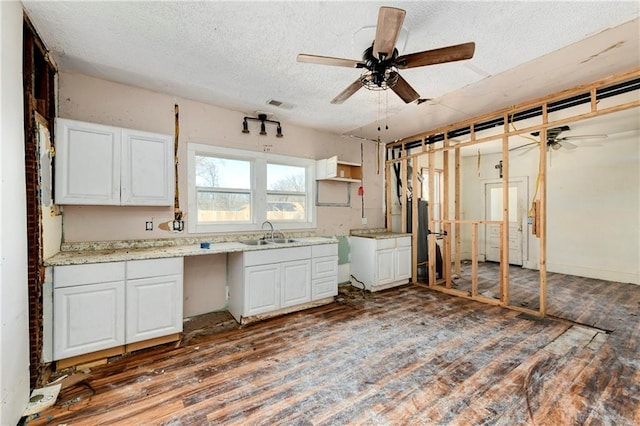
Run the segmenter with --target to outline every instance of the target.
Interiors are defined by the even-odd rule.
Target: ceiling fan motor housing
[[[361,80],[363,84],[369,88],[373,85],[379,88],[384,89],[393,87],[397,82],[398,78],[398,74],[395,62],[398,55],[397,49],[395,47],[391,56],[387,57],[376,58],[373,53],[373,44],[363,52],[363,67],[370,72],[363,73]]]

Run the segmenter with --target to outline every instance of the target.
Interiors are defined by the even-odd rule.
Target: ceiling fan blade
[[[333,104],[341,104],[359,90],[362,86],[360,79],[358,79],[355,81],[339,94],[330,102]]]
[[[472,58],[475,50],[475,42],[469,42],[461,44],[404,55],[399,56],[396,60],[397,68],[402,69],[437,64],[458,61]]]
[[[376,29],[376,34],[373,46],[373,53],[376,59],[382,54],[386,57],[392,56],[406,14],[406,10],[390,7],[380,7]]]
[[[566,141],[558,142],[558,145],[560,145],[564,148],[568,150],[573,150],[577,148],[577,145],[574,144],[565,140]]]
[[[605,134],[594,134],[590,135],[580,135],[568,136],[556,139],[557,141],[576,140],[600,140],[605,139],[609,136]]]
[[[298,54],[297,59],[298,62],[307,63],[319,64],[323,65],[338,66],[344,67],[357,68],[362,65],[359,61],[355,60],[316,55],[304,54]]]
[[[397,83],[393,86],[391,88],[405,103],[409,103],[417,100],[420,96],[409,84],[402,76],[398,75]]]
[[[539,144],[538,142],[531,142],[517,147],[511,148],[507,151],[514,151],[519,150],[536,145],[540,145]],[[525,150],[524,152],[528,151],[529,150]]]

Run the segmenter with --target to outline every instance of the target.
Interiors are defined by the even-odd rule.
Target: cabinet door
[[[245,268],[245,301],[246,305],[244,311],[246,316],[250,316],[276,310],[280,307],[279,291],[280,273],[281,269],[279,264],[266,264],[268,265],[251,266]]]
[[[60,204],[113,205],[120,205],[120,180],[121,156],[120,129],[114,127],[63,119],[56,119],[56,130],[57,140],[56,145],[55,168],[56,177],[55,186],[55,203]]]
[[[288,307],[311,301],[311,261],[309,260],[298,261],[282,263],[281,307]]]
[[[182,331],[183,293],[183,280],[182,275],[172,275],[128,280],[126,286],[126,343],[131,343],[163,336]]]
[[[124,281],[113,282],[58,288],[54,290],[54,332],[53,358],[57,360],[118,346],[124,345],[125,296]]]
[[[174,191],[173,142],[172,136],[126,129],[122,129],[122,164],[121,187],[121,205],[145,205],[164,206],[173,205]]]
[[[395,252],[395,280],[407,280],[411,278],[411,246],[403,246],[397,248]]]
[[[393,282],[395,279],[395,249],[385,249],[383,250],[379,250],[376,252],[377,268],[377,276],[376,283],[377,285],[389,283]]]

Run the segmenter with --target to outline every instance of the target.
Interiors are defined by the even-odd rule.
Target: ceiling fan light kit
[[[365,50],[361,61],[339,58],[306,54],[300,54],[296,57],[298,62],[355,68],[364,68],[360,78],[351,84],[330,102],[334,104],[341,104],[355,93],[362,87],[372,90],[383,90],[392,89],[406,104],[417,100],[421,97],[401,75],[397,70],[463,60],[472,58],[475,50],[475,43],[471,42],[398,56],[398,51],[396,47],[406,13],[404,10],[391,7],[381,7],[379,11],[374,42]]]
[[[242,133],[246,133],[246,134],[250,133],[248,126],[248,120],[261,121],[260,128],[260,135],[267,135],[266,128],[266,123],[271,123],[277,125],[276,130],[276,137],[280,138],[283,137],[281,122],[267,119],[267,114],[258,114],[258,117],[250,117],[246,116],[244,117],[242,127],[243,125]]]

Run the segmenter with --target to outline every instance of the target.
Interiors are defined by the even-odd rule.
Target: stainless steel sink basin
[[[272,240],[275,243],[280,243],[278,244],[287,243],[292,243],[297,241],[293,239],[281,238],[277,238]]]
[[[240,241],[242,244],[251,245],[263,245],[270,244],[271,242],[267,240],[242,240]]]

